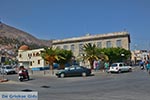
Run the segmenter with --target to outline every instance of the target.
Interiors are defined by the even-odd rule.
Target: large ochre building
[[[98,46],[96,47],[103,48],[118,47],[125,48],[123,49],[130,50],[130,34],[127,32],[115,32],[113,33],[102,34],[92,35],[88,34],[84,36],[80,37],[75,37],[66,39],[58,40],[53,40],[52,42],[52,46],[55,47],[62,48],[60,49],[72,50],[72,53],[73,51],[75,57],[76,57],[83,53],[83,52],[82,48],[84,44],[89,43],[95,44]]]

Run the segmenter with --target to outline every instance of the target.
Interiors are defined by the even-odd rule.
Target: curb
[[[0,79],[0,83],[5,82],[9,81],[7,80],[9,79]]]

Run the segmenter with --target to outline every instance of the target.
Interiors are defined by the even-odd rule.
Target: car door
[[[124,64],[125,70],[125,71],[129,71],[129,66],[125,65]]]
[[[122,64],[122,67],[123,71],[128,71],[128,67],[124,64]]]
[[[74,76],[76,73],[75,74],[76,70],[75,72],[75,67],[70,67],[67,73],[67,76]]]
[[[121,71],[127,71],[127,66],[126,68],[125,64],[121,63],[119,66],[121,67]]]
[[[82,75],[83,71],[83,68],[82,68],[78,66],[77,68],[76,66],[76,75]]]
[[[122,71],[124,71],[125,70],[123,64],[121,62],[119,65],[119,69]]]

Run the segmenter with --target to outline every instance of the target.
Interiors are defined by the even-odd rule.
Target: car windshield
[[[77,69],[81,69],[83,68],[79,66],[77,67],[75,68]]]
[[[12,69],[12,67],[10,66],[6,66],[6,69]]]
[[[115,63],[110,66],[112,67],[116,67],[118,65]]]
[[[69,67],[65,67],[65,70],[69,70]]]

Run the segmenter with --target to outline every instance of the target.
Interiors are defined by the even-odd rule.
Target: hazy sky
[[[145,49],[150,48],[150,0],[0,0],[0,18],[1,22],[20,29],[31,34],[36,37],[42,39],[62,39],[66,38],[83,36],[88,33],[93,34],[101,34],[113,32],[118,32],[126,30],[130,33],[131,37],[131,49]]]

